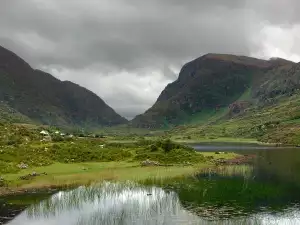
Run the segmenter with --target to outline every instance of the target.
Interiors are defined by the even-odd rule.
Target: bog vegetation
[[[175,143],[167,139],[145,140],[144,138],[140,138],[135,142],[122,143],[118,142],[108,142],[103,138],[98,137],[94,138],[79,137],[71,135],[62,137],[57,131],[50,132],[51,140],[46,139],[40,132],[42,128],[29,129],[25,127],[8,124],[2,124],[0,127],[0,174],[19,172],[22,169],[21,164],[31,167],[37,167],[50,165],[56,163],[102,162],[119,161],[140,162],[148,159],[155,161],[163,165],[168,164],[197,163],[207,160],[204,156],[196,152],[190,147]]]

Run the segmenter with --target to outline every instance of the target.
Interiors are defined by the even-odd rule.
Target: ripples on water
[[[104,184],[88,187],[81,187],[72,191],[58,192],[49,199],[31,206],[16,218],[8,224],[13,225],[104,225],[175,225],[179,224],[192,225],[217,225],[221,224],[228,225],[255,225],[300,224],[299,211],[294,207],[286,209],[280,213],[272,214],[268,211],[242,217],[226,219],[220,220],[216,219],[212,221],[193,213],[182,206],[178,196],[174,191],[166,191],[161,188],[155,187],[142,187],[132,183],[121,184],[119,183],[104,183]],[[216,212],[222,213],[222,208],[216,208]],[[209,209],[203,206],[202,212]],[[198,211],[202,206],[198,206]]]

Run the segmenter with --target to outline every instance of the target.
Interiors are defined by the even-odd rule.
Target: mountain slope
[[[166,87],[158,98],[155,104],[143,114],[138,116],[131,121],[132,125],[137,127],[152,128],[156,128],[183,123],[188,117],[208,111],[216,111],[222,108],[226,108],[236,101],[242,98],[243,95],[251,89],[251,96],[254,90],[261,90],[253,88],[261,85],[266,74],[267,77],[277,68],[292,66],[295,63],[281,59],[263,60],[242,56],[215,54],[207,54],[184,65],[180,72],[178,79]],[[242,107],[248,107],[252,102],[244,102]]]
[[[62,82],[51,75],[42,71],[32,69],[29,64],[12,52],[0,46],[0,100],[11,108],[35,122],[52,125],[65,126],[85,126],[89,127],[106,126],[121,124],[128,121],[119,115],[100,98],[95,94],[90,91],[71,82]]]
[[[251,101],[255,104],[249,105],[235,114],[229,114],[212,116],[204,122],[186,125],[178,126],[171,130],[170,134],[173,138],[180,139],[188,137],[192,139],[209,141],[216,138],[253,138],[263,142],[272,143],[290,144],[294,146],[300,146],[300,64],[288,62],[278,65],[272,65],[271,68],[261,75],[250,88],[251,92],[247,97],[247,102]],[[242,101],[236,101],[234,104]]]

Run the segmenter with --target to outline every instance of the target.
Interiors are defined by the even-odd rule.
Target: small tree
[[[170,152],[174,147],[174,145],[170,139],[166,139],[166,140],[162,142],[162,147],[165,152]]]

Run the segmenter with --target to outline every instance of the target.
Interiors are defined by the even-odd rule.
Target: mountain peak
[[[266,73],[284,65],[293,66],[292,62],[285,60],[267,60],[244,56],[228,54],[221,54],[209,53],[193,60],[185,64],[181,70],[177,80],[167,85],[158,98],[155,104],[143,114],[136,117],[132,122],[133,126],[144,127],[161,127],[167,124],[179,124],[187,118],[200,113],[209,112],[214,112],[221,107],[228,108],[229,105],[237,100],[253,87],[259,86],[264,79]]]
[[[22,115],[23,115],[35,122],[51,125],[60,126],[70,126],[93,127],[117,125],[128,121],[119,115],[98,96],[85,88],[71,82],[64,82],[47,73],[40,70],[34,70],[22,59],[14,53],[0,46],[0,102],[4,102],[8,107],[12,108]]]

